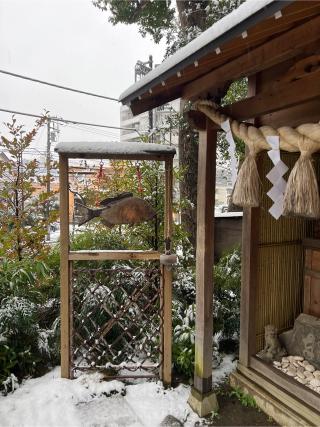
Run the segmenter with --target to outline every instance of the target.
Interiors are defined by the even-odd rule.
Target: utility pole
[[[153,128],[153,111],[152,109],[148,111],[149,117],[149,130],[150,132]],[[153,68],[153,59],[152,55],[149,55],[149,62],[148,60],[149,66],[149,67],[150,72]],[[152,143],[153,141],[153,134],[152,136]]]
[[[46,158],[46,193],[50,193],[51,188],[50,181],[51,177],[50,176],[50,171],[51,149],[51,118],[49,117],[47,121],[47,137]],[[47,219],[49,218],[50,212],[50,201],[48,200],[47,199],[45,213]],[[50,241],[50,224],[48,225],[47,234],[47,240]]]

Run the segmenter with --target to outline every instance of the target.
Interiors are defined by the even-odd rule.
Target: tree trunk
[[[180,183],[180,197],[188,203],[182,205],[181,219],[183,228],[187,233],[194,252],[196,248],[196,222],[197,200],[197,177],[198,169],[197,165],[198,157],[198,134],[193,131],[187,123],[179,130],[179,166],[184,172],[184,179]],[[205,11],[204,9],[208,2],[204,0],[201,4],[201,8],[197,9],[196,2],[181,0],[176,0],[180,26],[183,31],[187,32],[190,27],[196,26],[204,30],[205,28]],[[182,101],[181,106],[181,113],[184,106]],[[192,10],[192,14],[186,12]]]
[[[181,128],[179,132],[179,168],[184,171],[183,178],[180,182],[180,196],[182,201],[181,220],[184,231],[188,234],[194,253],[196,248],[196,229],[197,195],[198,149],[198,136],[187,124]]]

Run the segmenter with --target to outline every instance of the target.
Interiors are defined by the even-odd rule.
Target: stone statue
[[[265,348],[256,355],[267,361],[273,361],[277,360],[278,362],[281,358],[287,354],[285,348],[281,346],[277,333],[277,328],[273,325],[265,325]]]

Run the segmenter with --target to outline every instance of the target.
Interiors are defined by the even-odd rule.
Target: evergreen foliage
[[[28,376],[41,374],[49,367],[57,363],[59,356],[59,298],[51,298],[52,287],[57,287],[57,281],[43,261],[25,260],[16,260],[4,259],[0,267],[0,391],[7,392],[16,387],[17,382]]]
[[[231,351],[235,352],[239,336],[241,269],[241,258],[239,248],[236,248],[224,254],[214,268],[214,305],[213,331],[218,344],[227,341],[231,341]],[[193,273],[184,270],[177,271],[177,276],[173,287],[175,294],[175,299],[173,305],[173,361],[176,372],[188,378],[192,378],[194,365],[195,321],[195,306],[194,302],[195,294],[195,285]],[[213,358],[215,358],[217,352],[214,342],[213,349]]]

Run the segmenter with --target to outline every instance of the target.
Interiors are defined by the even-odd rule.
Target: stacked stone
[[[288,356],[282,358],[281,362],[277,361],[274,361],[273,364],[276,368],[280,370],[289,376],[292,377],[299,382],[310,388],[314,391],[320,394],[320,370],[316,370],[316,368],[301,356]]]

